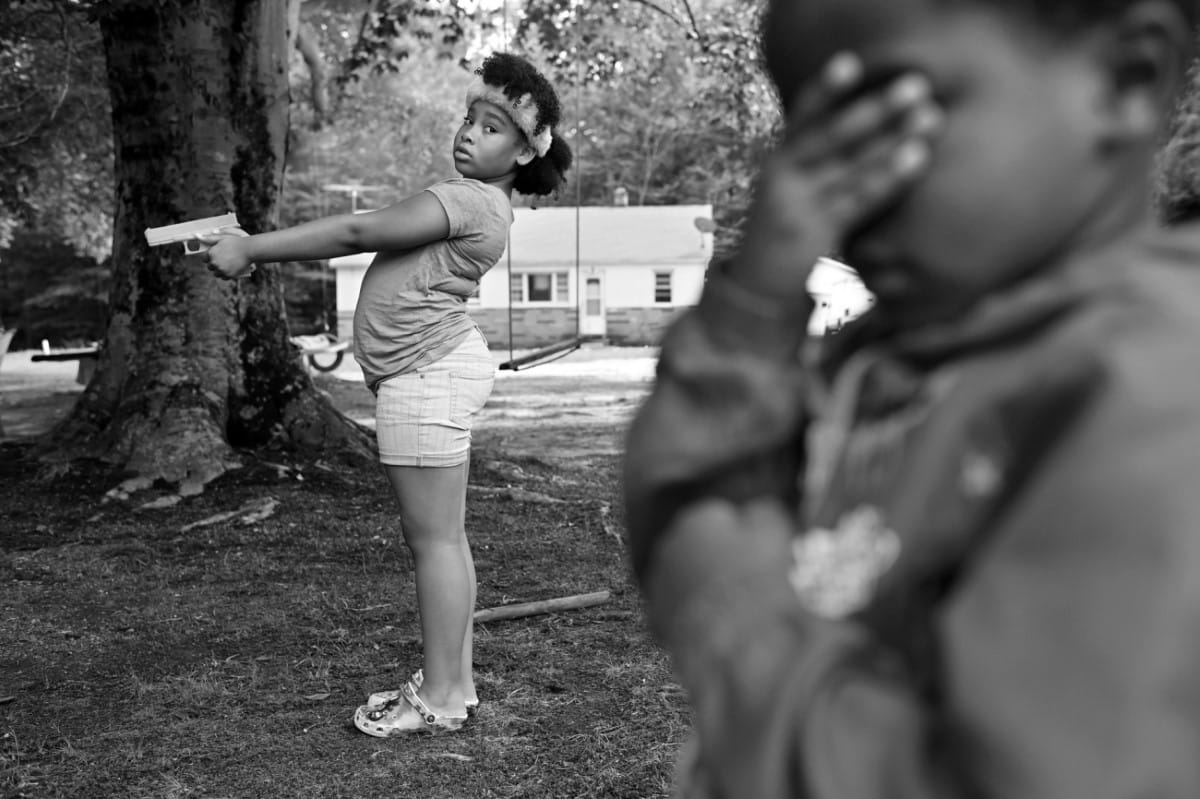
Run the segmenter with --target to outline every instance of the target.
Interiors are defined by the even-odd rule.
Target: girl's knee
[[[440,547],[450,548],[461,550],[464,535],[457,525],[452,524],[422,523],[417,523],[401,520],[402,534],[405,543],[413,553],[431,551]]]

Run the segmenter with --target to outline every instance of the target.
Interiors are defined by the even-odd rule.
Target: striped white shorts
[[[476,329],[453,351],[437,361],[413,372],[390,378],[379,385],[376,398],[376,429],[380,461],[385,465],[442,467],[458,466],[469,460],[472,423],[492,392],[495,376],[495,363],[481,332]]]

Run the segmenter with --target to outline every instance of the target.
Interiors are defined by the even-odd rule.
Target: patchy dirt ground
[[[478,625],[477,678],[484,705],[463,733],[406,740],[369,739],[349,725],[351,712],[370,691],[391,687],[419,665],[420,652],[411,566],[382,474],[316,462],[293,469],[258,460],[214,483],[205,493],[167,509],[142,508],[150,497],[104,502],[115,477],[93,469],[50,477],[28,461],[18,433],[50,423],[74,398],[70,373],[49,390],[18,385],[21,365],[0,375],[0,416],[10,437],[0,449],[0,797],[655,797],[667,795],[675,756],[686,734],[687,707],[661,652],[648,639],[624,559],[617,467],[623,423],[647,388],[651,353],[592,351],[523,373],[503,373],[477,433],[468,519],[478,569],[480,608],[607,589],[612,600],[592,608]],[[318,379],[350,416],[369,417],[370,396],[358,383],[335,375]]]

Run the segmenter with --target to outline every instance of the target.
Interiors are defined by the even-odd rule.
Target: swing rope
[[[580,219],[581,195],[581,147],[582,119],[581,115],[582,71],[581,47],[582,43],[582,5],[577,10],[575,33],[576,69],[575,105],[576,113],[574,170],[576,195],[575,218],[575,338],[538,349],[519,358],[514,355],[512,241],[511,229],[508,236],[507,257],[508,292],[507,311],[509,360],[499,365],[498,369],[515,371],[551,362],[567,356],[582,347],[582,303],[586,302],[581,281],[581,228]],[[508,0],[502,6],[502,44],[505,51],[509,49],[508,26]],[[520,289],[524,297],[524,285]]]

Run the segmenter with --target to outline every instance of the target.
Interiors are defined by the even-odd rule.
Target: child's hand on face
[[[250,235],[239,229],[235,229],[212,236],[198,238],[200,242],[210,247],[204,255],[209,269],[216,277],[227,279],[235,279],[249,276],[255,269],[254,263],[249,259],[243,239]]]
[[[749,287],[773,296],[801,296],[814,261],[833,252],[846,232],[892,200],[927,169],[933,141],[942,126],[942,113],[932,100],[928,79],[917,73],[903,74],[874,91],[862,87],[863,65],[854,54],[843,53],[831,59],[821,77],[802,90],[789,117],[783,140],[764,165],[740,251],[730,272]]]

